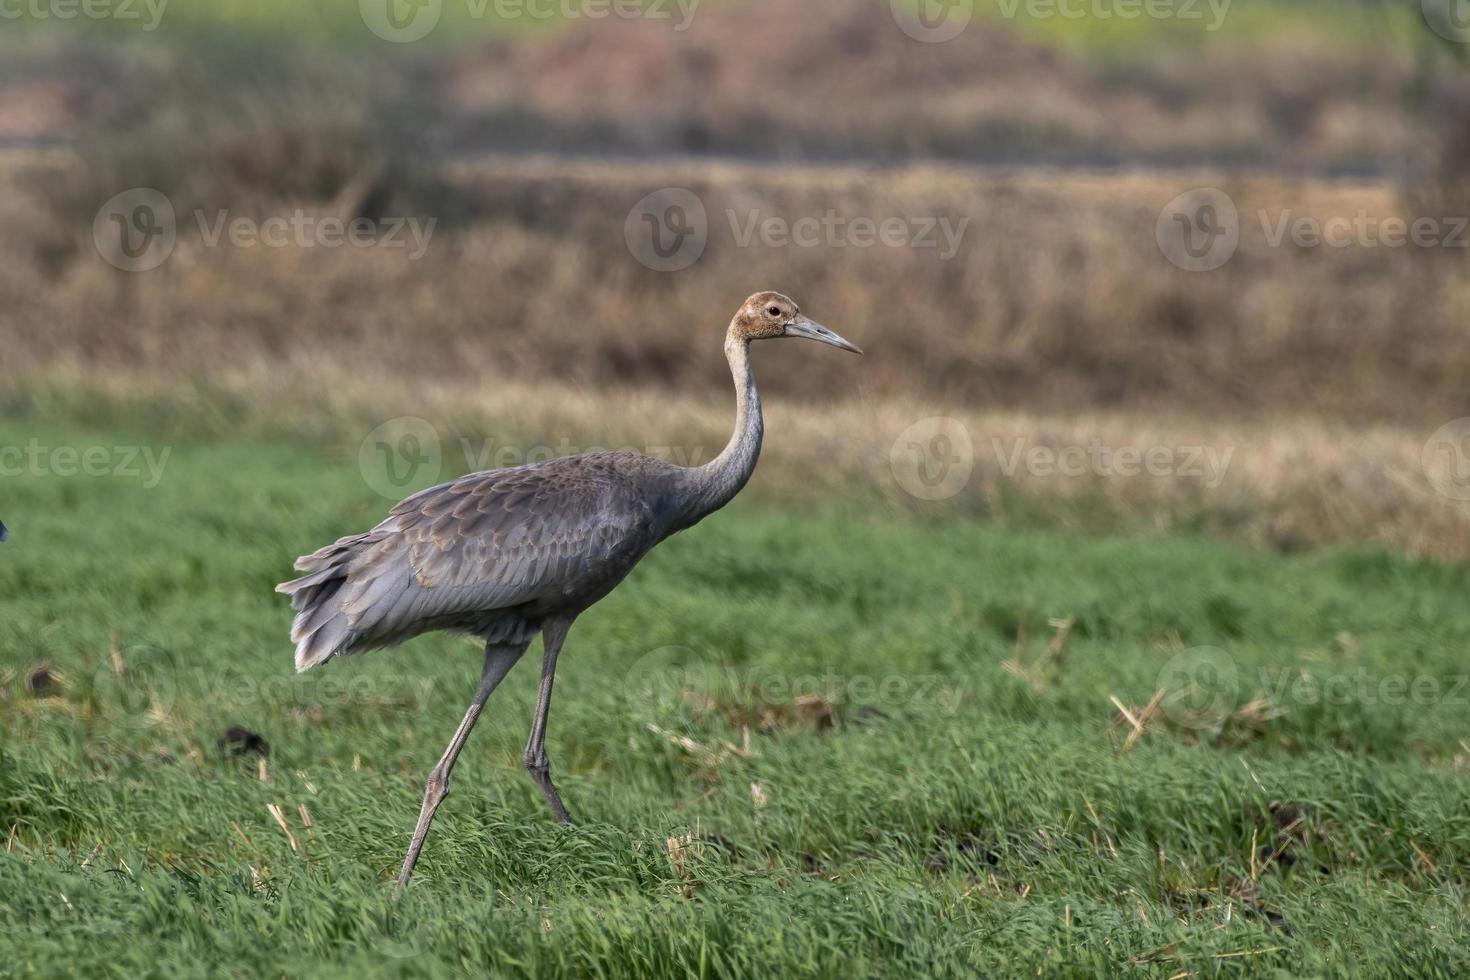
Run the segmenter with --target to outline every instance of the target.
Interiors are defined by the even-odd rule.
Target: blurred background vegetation
[[[1444,234],[1470,224],[1470,47],[1434,31],[1435,0],[1177,0],[1197,17],[1101,16],[1138,3],[978,0],[973,22],[943,44],[912,38],[889,0],[706,0],[656,19],[496,16],[512,1],[91,0],[110,17],[60,19],[72,0],[0,0],[0,477],[0,838],[0,974],[538,976],[1463,976],[1470,957],[1470,704],[1465,670],[1470,494],[1470,391],[1470,248],[1273,242],[1282,221],[1427,220]],[[481,723],[406,899],[387,892],[423,782],[472,685],[476,651],[444,633],[299,678],[290,673],[289,610],[272,589],[297,553],[377,522],[403,486],[381,472],[405,423],[428,422],[430,438],[396,442],[416,487],[465,469],[608,445],[699,462],[729,438],[732,399],[719,339],[736,305],[757,288],[778,288],[868,351],[860,360],[793,344],[757,345],[768,437],[754,481],[727,512],[669,543],[580,622],[558,680],[552,756],[579,825],[553,826],[519,759],[536,669],[513,673]],[[425,249],[210,243],[219,217],[433,223]],[[1171,201],[1201,186],[1227,193],[1239,215],[1239,248],[1213,272],[1172,265],[1157,237]],[[710,220],[705,253],[680,272],[649,269],[625,235],[645,195],[668,187],[696,193]],[[742,240],[735,225],[827,217],[962,227],[956,249]],[[178,240],[154,269],[128,272],[96,231],[117,196],[143,188],[167,198]],[[1165,454],[1162,473],[1029,464],[1093,448]],[[440,17],[422,40],[393,44],[367,27],[387,2]],[[926,499],[903,464],[950,464],[963,449],[973,465],[942,499]],[[116,472],[142,449],[160,468],[151,483]],[[62,471],[100,451],[111,476]]]
[[[979,445],[998,431],[1180,441],[1227,430],[1261,472],[1226,496],[1171,486],[983,483],[945,506],[994,514],[1010,496],[1104,496],[1144,526],[1183,521],[1283,547],[1360,537],[1450,556],[1470,553],[1458,505],[1426,489],[1420,458],[1426,437],[1462,411],[1470,379],[1470,295],[1464,248],[1298,247],[1266,234],[1281,216],[1437,219],[1470,214],[1470,84],[1464,46],[1438,34],[1420,2],[1265,0],[1188,4],[1189,17],[1120,17],[1107,5],[981,1],[968,28],[944,44],[915,41],[881,0],[711,0],[653,5],[665,17],[549,18],[515,11],[582,8],[443,1],[435,28],[415,43],[390,43],[369,30],[366,4],[203,2],[128,7],[135,20],[20,16],[0,33],[0,167],[10,191],[0,203],[0,374],[13,412],[132,397],[154,405],[223,399],[232,426],[250,420],[297,432],[452,406],[455,425],[510,429],[545,442],[606,438],[610,412],[554,409],[637,395],[662,407],[631,426],[717,445],[728,385],[715,340],[734,306],[754,288],[781,288],[872,351],[861,367],[772,354],[757,365],[774,404],[822,402],[848,422],[791,438],[801,452],[859,439],[842,457],[883,453],[907,422],[937,411],[967,421]],[[291,211],[345,218],[434,220],[434,238],[420,261],[383,249],[209,248],[193,214],[262,217]],[[797,247],[738,242],[733,225],[757,214],[792,220],[832,212],[848,217],[933,216],[968,225],[954,257],[914,248]],[[1225,267],[1202,275],[1169,265],[1154,240],[1159,211],[1182,190],[1220,186],[1239,206],[1243,243]],[[160,190],[179,213],[179,246],[161,269],[134,275],[100,262],[91,224],[110,197],[135,186]],[[712,216],[707,252],[677,274],[645,269],[624,244],[626,215],[646,193],[670,185],[695,190]],[[762,486],[801,496],[776,465]],[[710,418],[693,438],[665,422]]]

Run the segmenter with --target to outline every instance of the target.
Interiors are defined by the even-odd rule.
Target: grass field
[[[462,760],[411,889],[395,904],[389,888],[418,805],[422,778],[455,725],[477,676],[478,654],[465,640],[440,635],[297,677],[291,671],[286,602],[271,592],[296,554],[377,519],[388,506],[339,455],[308,445],[183,441],[165,448],[146,436],[13,421],[0,423],[0,446],[99,448],[93,469],[127,470],[124,447],[151,447],[133,461],[139,475],[67,476],[62,456],[6,480],[2,516],[13,532],[0,555],[0,975],[459,975],[467,969],[536,976],[897,975],[1463,975],[1470,959],[1470,742],[1466,572],[1355,549],[1284,559],[1190,538],[1131,540],[999,531],[959,521],[938,528],[813,512],[779,515],[741,504],[666,544],[574,629],[559,675],[548,748],[576,826],[557,828],[519,764],[537,671],[523,665],[495,697]],[[235,725],[261,736],[269,757],[218,744]]]
[[[1158,6],[1180,16],[1142,16],[1140,10],[1125,4],[1038,2],[1034,0],[977,0],[972,6],[975,17],[1011,26],[1043,40],[1101,59],[1155,52],[1182,44],[1198,44],[1216,35],[1250,42],[1291,32],[1319,34],[1353,46],[1381,43],[1387,34],[1394,42],[1410,45],[1424,25],[1416,4],[1332,3],[1327,0],[1256,0],[1249,4],[1199,0]],[[91,17],[81,25],[112,30],[119,39],[155,31],[242,32],[349,44],[376,45],[380,40],[367,30],[357,0],[326,0],[306,4],[275,0],[205,0],[187,5],[138,0],[135,4],[102,6],[122,11],[116,17]],[[452,49],[506,31],[549,30],[582,20],[608,19],[614,8],[611,3],[540,0],[447,0],[431,7],[441,28],[429,34],[429,43]],[[738,4],[743,0],[644,0],[642,6],[668,22],[685,26],[702,11]],[[43,5],[17,6],[9,19],[16,28],[78,31],[78,17],[60,18]],[[630,5],[619,2],[616,16],[625,17]]]

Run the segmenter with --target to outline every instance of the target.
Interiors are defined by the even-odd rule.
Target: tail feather
[[[339,578],[322,590],[312,603],[299,613],[292,632],[292,640],[296,643],[295,662],[298,672],[303,672],[347,651],[356,635],[348,626],[347,616],[340,606],[337,595],[344,580]]]
[[[274,589],[279,593],[294,595],[303,592],[311,587],[320,585],[338,576],[340,572],[336,566],[329,566],[302,577],[279,584]]]
[[[276,586],[276,591],[290,595],[295,615],[290,636],[295,646],[295,664],[298,672],[304,672],[347,650],[356,638],[339,599],[339,593],[347,581],[351,563],[359,546],[368,535],[356,535],[339,541],[297,561],[295,568],[308,574]]]

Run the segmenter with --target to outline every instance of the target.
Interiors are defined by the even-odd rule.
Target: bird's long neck
[[[744,486],[753,472],[759,456],[763,435],[763,423],[760,398],[750,366],[748,341],[732,332],[726,339],[725,350],[735,384],[737,412],[733,435],[721,453],[707,464],[688,469],[683,515],[689,525],[727,504]]]

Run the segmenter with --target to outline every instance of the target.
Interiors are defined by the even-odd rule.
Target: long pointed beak
[[[798,315],[794,321],[786,327],[785,335],[802,337],[818,341],[851,352],[862,354],[861,348],[845,339],[831,330],[803,315]]]

